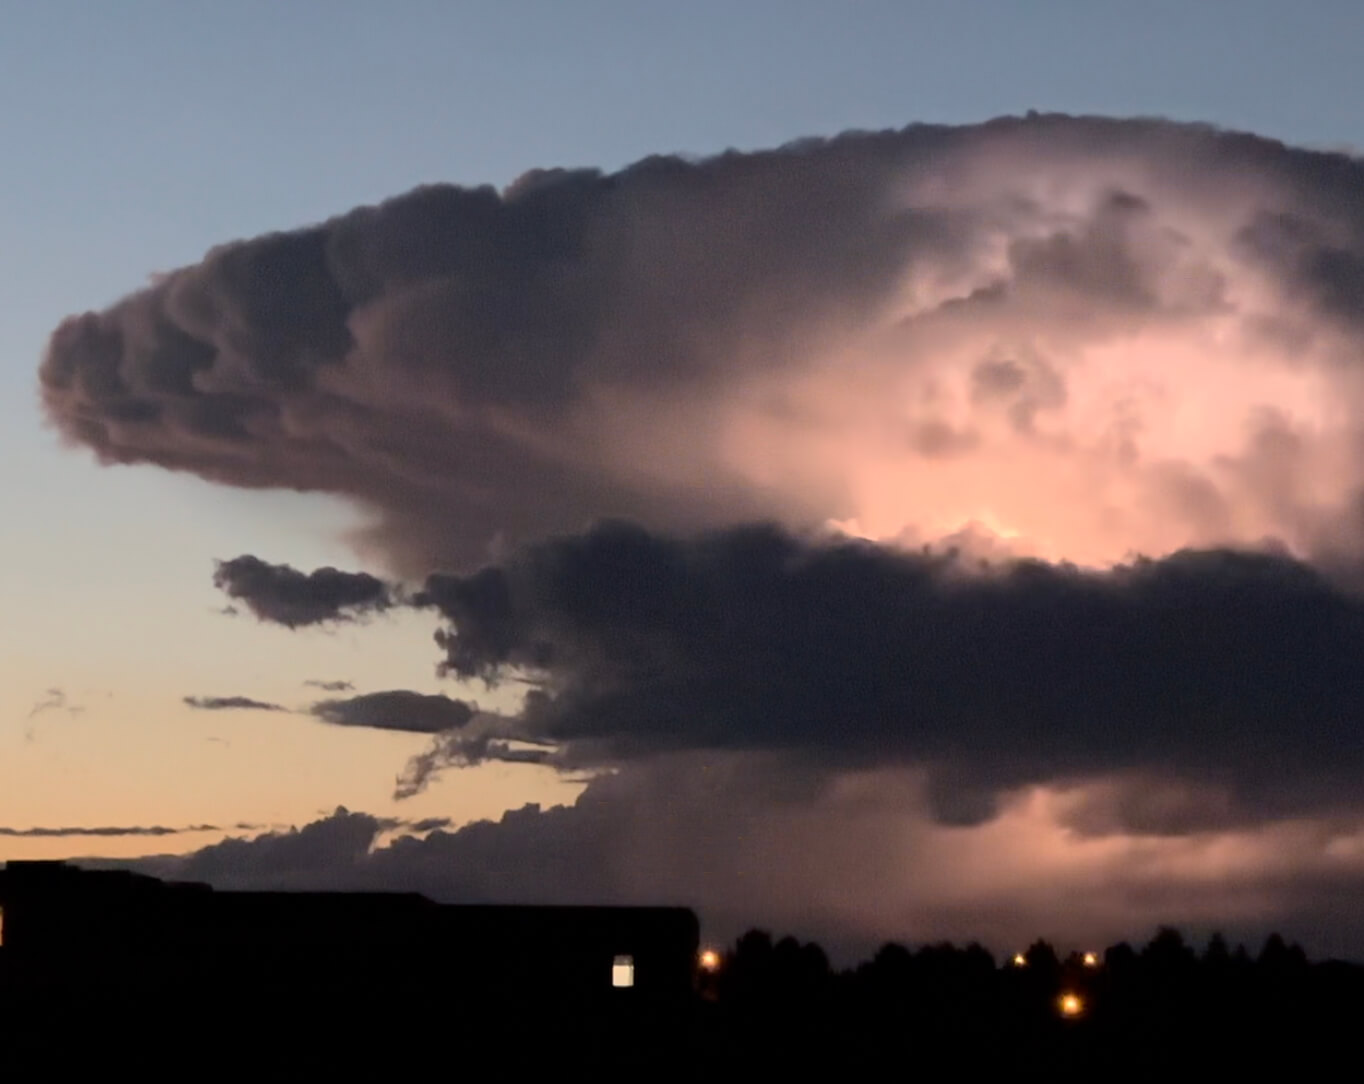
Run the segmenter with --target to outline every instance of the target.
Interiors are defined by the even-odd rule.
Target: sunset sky
[[[1254,938],[1278,926],[1315,950],[1364,956],[1364,741],[1364,164],[1358,3],[617,3],[0,3],[0,135],[7,197],[0,206],[0,479],[10,510],[0,544],[0,857],[138,858],[149,871],[228,885],[416,888],[449,899],[693,904],[713,937],[761,924],[844,946],[974,936],[1001,950],[1041,934],[1072,945],[1146,935],[1160,922]]]

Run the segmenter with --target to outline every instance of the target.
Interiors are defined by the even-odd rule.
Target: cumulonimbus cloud
[[[833,520],[869,537],[934,539],[972,524],[1025,552],[1092,563],[1277,537],[1297,553],[1355,552],[1360,544],[1361,326],[1364,322],[1364,164],[1346,155],[1301,150],[1249,135],[1162,121],[1033,115],[962,127],[921,125],[702,159],[650,158],[617,172],[535,170],[504,190],[437,185],[303,229],[227,244],[102,312],[74,316],[55,332],[40,374],[45,407],[63,434],[112,463],[153,463],[229,484],[333,492],[357,499],[378,517],[370,540],[393,569],[412,575],[479,562],[491,541],[575,530],[597,516],[626,516],[660,529],[684,530],[767,517],[798,527]]]
[[[1046,891],[1055,839],[1019,847],[1017,797],[1042,783],[1086,872],[1065,883],[1118,923],[1131,896],[1183,891],[1228,914],[1236,879],[1258,900],[1293,878],[1315,886],[1358,880],[1358,834],[1328,838],[1319,815],[1357,807],[1364,605],[1340,575],[1364,554],[1364,161],[1198,125],[1036,115],[963,127],[917,126],[695,160],[650,158],[617,172],[536,170],[504,190],[436,185],[299,230],[227,244],[104,311],[74,316],[55,331],[40,373],[45,411],[64,436],[110,463],[153,463],[231,485],[339,493],[373,514],[366,550],[389,578],[430,578],[415,599],[369,573],[305,573],[246,557],[219,567],[219,585],[263,619],[298,628],[416,602],[442,614],[441,649],[449,676],[533,681],[523,707],[437,731],[399,779],[399,794],[414,793],[445,766],[500,758],[598,770],[585,803],[372,850],[377,821],[350,815],[256,844],[233,841],[194,860],[227,880],[269,867],[280,880],[351,876],[411,882],[471,870],[447,895],[631,897],[640,884],[686,886],[734,911],[781,899],[869,931],[974,918],[1017,929],[1020,900]],[[861,796],[830,808],[821,791],[875,772],[920,773],[935,824],[862,817]],[[744,786],[713,802],[691,789],[719,759],[740,769],[774,758],[770,779],[800,793],[755,805]],[[993,896],[992,868],[1027,861]],[[876,788],[876,801],[898,801],[899,777]],[[838,889],[861,870],[866,892]],[[741,893],[741,870],[766,882]],[[872,916],[853,897],[886,903]]]

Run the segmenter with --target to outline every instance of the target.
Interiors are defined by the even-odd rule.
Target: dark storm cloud
[[[746,463],[712,458],[705,420],[675,422],[685,459],[649,443],[677,402],[720,402],[758,375],[801,370],[825,347],[885,316],[890,301],[960,283],[923,313],[926,334],[962,319],[992,335],[1058,331],[1074,339],[1225,310],[1228,269],[1255,266],[1324,319],[1360,326],[1364,168],[1357,160],[1196,125],[1035,115],[961,128],[921,125],[694,160],[653,156],[611,175],[591,170],[530,172],[505,190],[437,184],[306,228],[224,245],[103,312],[74,316],[55,331],[40,374],[45,407],[64,435],[111,463],[152,463],[234,485],[320,491],[350,496],[378,514],[377,539],[387,557],[408,572],[469,564],[494,537],[527,538],[613,514],[675,530],[775,515],[802,522],[849,514],[847,492],[821,492],[804,476],[775,487],[745,475]],[[1187,220],[1240,214],[1238,238],[1190,239]],[[1061,393],[1030,382],[1016,411],[1022,425]],[[293,619],[302,624],[331,617],[335,609],[301,603]],[[929,449],[952,446],[939,419],[924,432]],[[1225,267],[1185,261],[1198,242]]]
[[[477,708],[468,703],[439,694],[424,694],[408,690],[393,690],[359,695],[346,699],[323,701],[312,705],[310,713],[328,723],[340,726],[363,727],[431,734],[464,728],[477,713]]]
[[[382,581],[366,573],[350,573],[327,568],[304,574],[287,565],[272,565],[248,554],[218,563],[214,578],[215,585],[232,597],[240,600],[260,619],[293,627],[349,620],[359,614],[386,609],[394,603],[392,589]]]
[[[248,710],[274,712],[282,712],[290,710],[280,705],[243,696],[186,696],[181,699],[187,706],[200,710],[214,711],[229,710]]]
[[[780,749],[805,751],[835,765],[904,762],[934,765],[943,780],[941,812],[952,819],[976,821],[992,812],[991,794],[1001,787],[1134,769],[1187,774],[1228,787],[1259,816],[1355,798],[1364,756],[1358,721],[1364,714],[1364,600],[1289,557],[1234,551],[1186,552],[1098,572],[1025,560],[983,571],[951,557],[894,551],[847,540],[806,540],[769,527],[738,528],[680,540],[609,522],[585,534],[544,542],[469,576],[433,575],[417,603],[436,607],[451,624],[438,635],[447,674],[491,681],[516,673],[539,679],[515,725],[501,735],[559,743],[563,762],[602,763],[676,749]]]

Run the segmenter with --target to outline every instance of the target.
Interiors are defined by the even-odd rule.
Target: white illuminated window
[[[618,955],[614,957],[612,969],[612,986],[618,988],[625,988],[634,986],[634,964],[632,955]]]

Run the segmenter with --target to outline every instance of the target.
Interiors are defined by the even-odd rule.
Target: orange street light
[[[1099,964],[1099,959],[1096,953],[1091,952],[1084,953],[1082,961],[1084,966],[1088,968],[1096,968]]]
[[[1018,967],[1024,967],[1027,963],[1026,957],[1023,954],[1019,953],[1013,956],[1012,961],[1013,966]]]
[[[706,949],[700,953],[699,960],[700,969],[706,972],[714,972],[719,970],[721,962],[721,958],[718,952],[712,949]]]
[[[1061,995],[1058,1001],[1058,1006],[1062,1016],[1068,1018],[1076,1018],[1082,1015],[1084,1011],[1084,1001],[1079,995],[1072,992],[1068,992]]]

